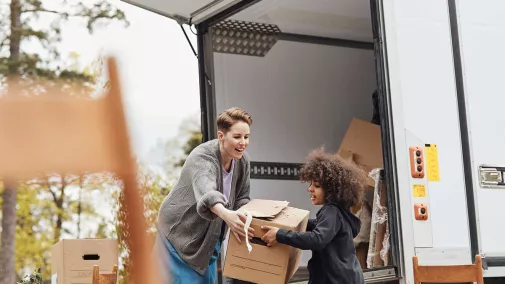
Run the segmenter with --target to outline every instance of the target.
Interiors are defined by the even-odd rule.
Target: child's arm
[[[307,224],[306,231],[312,231],[315,227],[316,223],[316,219],[315,218],[313,219],[309,219]]]
[[[277,242],[282,243],[297,248],[305,250],[318,250],[324,248],[334,237],[340,228],[341,224],[338,213],[336,208],[332,206],[327,206],[321,211],[313,230],[305,232],[295,232],[287,230],[268,227],[270,230],[262,239],[271,245]]]

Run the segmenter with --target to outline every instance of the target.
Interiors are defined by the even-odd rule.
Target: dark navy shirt
[[[312,257],[308,263],[309,279],[309,284],[364,284],[363,272],[356,255],[353,240],[359,232],[361,225],[359,218],[352,214],[350,210],[336,204],[325,204],[318,212],[315,219],[310,219],[308,223],[306,232],[295,232],[282,229],[279,229],[276,236],[278,242],[287,245],[304,250],[312,250]]]

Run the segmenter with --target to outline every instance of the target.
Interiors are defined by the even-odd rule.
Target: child
[[[300,171],[301,181],[310,182],[308,189],[312,203],[316,205],[323,205],[317,214],[315,219],[309,219],[306,232],[295,232],[263,225],[262,229],[269,231],[261,238],[270,246],[274,245],[278,242],[300,249],[312,251],[312,257],[308,264],[309,278],[309,284],[364,284],[363,272],[357,258],[353,242],[360,230],[360,220],[350,212],[350,207],[362,201],[367,175],[356,166],[343,160],[336,155],[325,154],[322,148],[310,153],[305,164]]]

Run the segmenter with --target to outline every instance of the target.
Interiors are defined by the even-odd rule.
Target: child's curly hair
[[[300,177],[302,181],[307,182],[317,181],[325,192],[325,197],[327,201],[339,204],[347,208],[354,206],[362,202],[367,179],[365,171],[361,169],[353,163],[345,161],[336,154],[328,154],[324,152],[324,148],[321,148],[311,151],[307,157],[306,162],[302,167],[300,171]]]

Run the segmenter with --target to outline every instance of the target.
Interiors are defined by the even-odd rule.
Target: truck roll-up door
[[[224,10],[242,1],[243,0],[166,0],[120,0],[122,1],[147,10],[170,18],[177,21],[180,24],[198,24]]]

